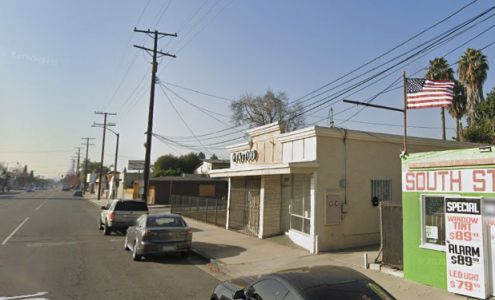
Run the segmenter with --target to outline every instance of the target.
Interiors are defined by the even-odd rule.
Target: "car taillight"
[[[159,235],[155,232],[151,231],[145,231],[143,235],[143,239],[148,239],[148,240],[153,238],[154,237],[158,236]]]
[[[111,221],[113,221],[115,217],[115,212],[109,212],[108,215],[108,219]]]
[[[187,229],[186,233],[188,234],[186,235],[192,235],[192,229],[188,228],[190,229]]]

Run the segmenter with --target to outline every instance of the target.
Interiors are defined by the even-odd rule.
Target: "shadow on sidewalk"
[[[220,259],[230,257],[237,256],[247,249],[242,247],[232,245],[220,244],[213,244],[196,241],[193,241],[192,247],[196,250],[209,257],[216,259]]]

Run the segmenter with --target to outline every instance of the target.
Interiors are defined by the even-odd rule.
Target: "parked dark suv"
[[[113,199],[106,206],[102,206],[99,221],[99,230],[103,229],[105,235],[110,235],[113,230],[127,230],[128,227],[133,225],[139,216],[148,213],[148,208],[146,202],[138,200],[120,199]]]

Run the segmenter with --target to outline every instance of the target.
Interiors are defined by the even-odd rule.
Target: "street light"
[[[118,181],[116,181],[117,167],[118,152],[119,146],[119,140],[120,134],[116,132],[110,128],[106,127],[105,129],[111,132],[116,135],[116,146],[114,162],[114,170],[113,183],[114,188],[112,190],[112,197],[113,199],[116,195],[116,190],[118,183]],[[105,127],[98,124],[93,124],[92,127],[96,127],[103,128]],[[115,126],[115,124],[111,123],[110,123],[106,126]],[[100,181],[100,185],[102,184]]]

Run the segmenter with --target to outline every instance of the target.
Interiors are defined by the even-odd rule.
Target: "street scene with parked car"
[[[288,300],[357,299],[495,299],[495,70],[491,64],[494,56],[495,4],[488,0],[346,1],[132,0],[44,1],[5,0],[0,1],[0,260],[0,299],[209,299]]]

